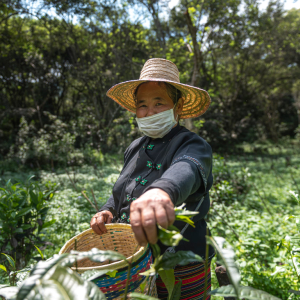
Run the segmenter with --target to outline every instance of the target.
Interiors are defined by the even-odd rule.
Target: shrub
[[[39,237],[41,230],[52,225],[56,220],[45,222],[46,215],[49,208],[49,201],[52,199],[55,185],[46,184],[42,190],[37,182],[31,181],[32,176],[24,183],[17,183],[13,184],[10,179],[3,188],[0,188],[0,229],[1,233],[0,238],[0,250],[14,258],[16,264],[15,269],[18,270],[25,267],[32,256],[33,250],[36,250],[34,245],[45,244]],[[10,269],[9,263],[6,268]]]

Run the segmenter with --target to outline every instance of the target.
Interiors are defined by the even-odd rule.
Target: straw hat
[[[171,84],[182,92],[184,103],[183,109],[181,115],[180,114],[181,119],[185,119],[199,116],[205,113],[211,102],[209,94],[203,89],[180,83],[179,76],[179,72],[177,66],[172,62],[168,60],[159,58],[154,58],[146,61],[141,71],[139,80],[133,80],[120,83],[114,86],[108,90],[107,95],[123,107],[136,114],[136,104],[134,98],[134,94],[136,89],[142,82],[153,81],[166,82]]]

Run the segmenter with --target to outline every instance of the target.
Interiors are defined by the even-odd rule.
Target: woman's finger
[[[158,205],[154,207],[155,211],[155,217],[158,224],[164,228],[165,228],[166,230],[169,225],[169,221],[166,209],[162,205]]]
[[[103,233],[100,229],[97,224],[96,219],[94,216],[91,221],[90,225],[94,232],[99,235],[102,235]]]
[[[147,207],[143,209],[142,209],[141,213],[142,221],[142,225],[144,230],[146,234],[147,239],[149,243],[154,244],[157,242],[157,236],[156,219],[154,209],[151,207]]]
[[[130,215],[130,223],[132,227],[132,229],[135,235],[135,237],[139,245],[144,246],[146,246],[148,242],[144,231],[142,227],[141,215],[139,210],[131,210]]]
[[[107,222],[106,223],[108,224],[112,222],[113,217],[109,216],[107,218]]]
[[[105,219],[104,221],[104,218],[102,213],[98,218],[97,216],[96,223],[100,230],[101,231],[104,233],[107,233],[107,230],[104,223]]]
[[[173,224],[175,220],[175,214],[174,207],[171,205],[167,205],[163,208],[165,208],[166,214],[168,220],[168,224],[167,227]]]

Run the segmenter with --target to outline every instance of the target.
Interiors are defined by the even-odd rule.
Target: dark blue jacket
[[[203,139],[196,134],[177,124],[165,137],[153,140],[145,136],[134,141],[126,150],[124,154],[124,166],[120,175],[113,188],[113,193],[101,210],[113,210],[115,215],[115,221],[119,222],[130,223],[130,206],[131,202],[138,198],[146,191],[152,188],[159,188],[168,193],[175,206],[178,206],[184,202],[187,210],[195,210],[199,202],[204,197],[202,204],[198,210],[199,214],[194,218],[196,229],[189,225],[183,235],[189,242],[181,241],[175,250],[190,250],[205,258],[205,247],[206,223],[204,218],[208,212],[210,206],[209,191],[213,183],[212,168],[212,151],[210,145]],[[180,229],[184,227],[185,223],[176,221],[174,225]],[[210,246],[209,256],[213,256],[213,250]],[[166,248],[161,244],[162,251]]]

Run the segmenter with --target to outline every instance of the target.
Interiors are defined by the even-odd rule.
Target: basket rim
[[[119,261],[99,266],[85,267],[77,267],[77,272],[80,273],[91,270],[99,270],[106,269],[110,270],[115,269],[119,269],[127,265],[125,261],[121,260],[123,261]],[[90,233],[97,234],[92,230],[94,229],[90,228],[86,230],[73,237],[64,244],[64,245],[59,252],[59,255],[69,252],[65,252],[67,247],[77,238],[77,239],[84,235],[88,233]],[[140,246],[137,252],[132,255],[128,257],[125,258],[128,260],[136,260],[140,258],[147,250],[149,246],[148,244],[144,247]],[[131,225],[129,224],[111,223],[105,225],[108,231],[110,230],[119,229],[131,229]],[[72,271],[76,271],[76,267],[71,267]]]

